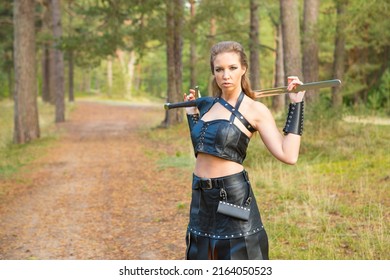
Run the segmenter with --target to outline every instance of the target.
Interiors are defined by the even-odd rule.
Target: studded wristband
[[[283,130],[284,134],[286,135],[289,133],[300,135],[302,135],[303,131],[304,111],[304,101],[297,103],[290,103],[289,108],[288,114],[285,126]]]
[[[198,122],[199,118],[199,114],[187,114],[187,118],[190,131],[192,131],[193,128],[196,123]]]

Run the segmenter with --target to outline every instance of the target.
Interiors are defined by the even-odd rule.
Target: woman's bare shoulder
[[[270,113],[270,111],[268,107],[263,103],[259,101],[255,100],[249,99],[248,105],[248,109],[252,116],[253,115],[262,116],[271,114]]]

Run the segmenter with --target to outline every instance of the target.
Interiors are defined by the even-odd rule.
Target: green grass
[[[305,117],[305,126],[299,162],[295,166],[286,165],[274,159],[257,136],[253,138],[248,149],[248,155],[244,164],[249,174],[269,238],[270,246],[270,258],[275,259],[362,259],[367,260],[390,259],[390,126],[349,123],[341,121],[340,114],[329,111],[325,116],[313,111],[308,111]],[[168,147],[169,152],[157,154],[157,160],[161,168],[184,168],[190,172],[194,162],[188,130],[185,123],[168,129],[155,129],[147,135],[155,142]],[[277,119],[278,127],[283,127],[284,115]]]
[[[54,143],[58,136],[59,131],[55,129],[54,120],[54,106],[52,105],[39,102],[38,106],[41,137],[27,144],[13,144],[13,103],[9,100],[0,101],[0,178],[6,178],[18,172],[21,168],[37,158],[44,155],[47,150],[47,147]],[[67,104],[67,112],[71,111],[75,106],[72,104]]]

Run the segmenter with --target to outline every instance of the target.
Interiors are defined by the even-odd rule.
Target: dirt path
[[[159,171],[152,156],[144,155],[154,150],[153,143],[147,139],[141,139],[139,130],[155,126],[163,119],[164,113],[160,107],[137,107],[106,105],[87,102],[80,102],[68,121],[59,127],[64,130],[64,135],[50,150],[48,154],[27,167],[23,180],[13,179],[15,191],[0,201],[0,259],[183,259],[185,248],[184,236],[187,222],[187,208],[181,209],[177,205],[181,202],[188,202],[189,198],[188,177],[167,170]]]

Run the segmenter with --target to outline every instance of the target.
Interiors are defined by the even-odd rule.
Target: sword
[[[294,89],[292,91],[288,91],[286,86],[274,88],[259,90],[254,90],[256,99],[259,98],[267,97],[284,94],[291,93],[296,93],[301,91],[324,88],[329,87],[336,87],[341,85],[341,82],[338,78],[333,80],[327,80],[315,82],[306,83],[299,85]],[[184,107],[193,107],[197,106],[197,99],[195,100],[182,102],[172,103],[165,103],[164,108],[165,110]]]
[[[272,96],[289,93],[296,93],[302,91],[329,87],[333,87],[340,86],[342,82],[338,79],[333,79],[335,80],[327,80],[315,82],[305,83],[301,85],[299,85],[294,89],[292,91],[288,91],[286,86],[274,88],[259,90],[253,90],[256,94],[256,98],[259,98]]]

